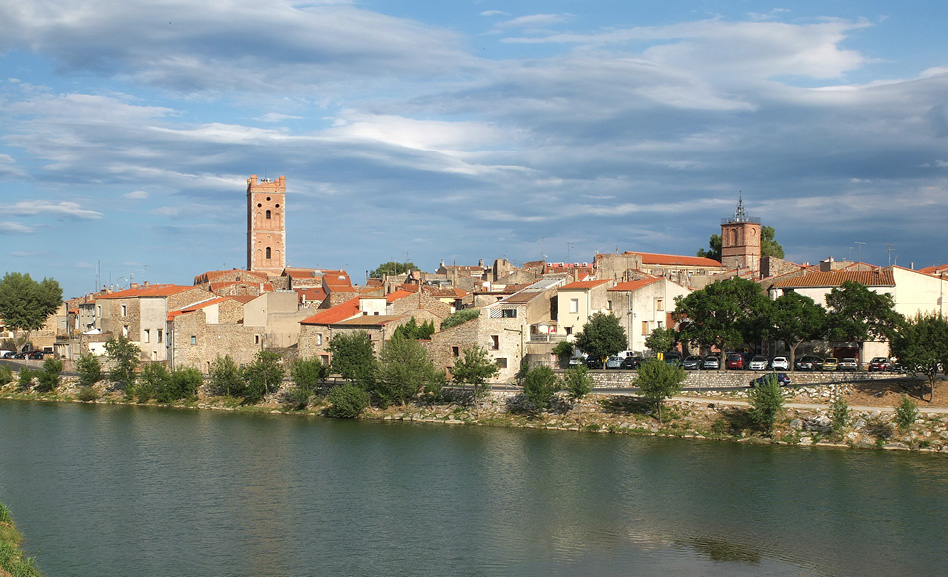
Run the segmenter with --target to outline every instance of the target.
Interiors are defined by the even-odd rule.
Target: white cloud
[[[78,203],[66,201],[62,201],[57,203],[41,200],[36,200],[32,201],[22,201],[11,205],[7,205],[0,208],[8,214],[23,216],[50,215],[67,216],[79,219],[97,219],[102,218],[103,214],[99,212],[81,208]]]
[[[149,192],[141,190],[137,190],[122,194],[126,198],[136,200],[143,200],[149,198]]]
[[[0,222],[0,234],[31,234],[35,232],[35,229],[17,222],[6,221],[4,222]]]

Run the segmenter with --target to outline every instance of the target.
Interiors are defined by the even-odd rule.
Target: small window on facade
[[[320,333],[316,335],[316,344],[318,345],[322,345],[323,339],[323,335]]]
[[[97,315],[101,317],[102,313],[101,305],[97,306]]]
[[[578,313],[578,307],[579,299],[577,298],[572,298],[574,299],[570,299],[569,310],[570,313]]]
[[[128,336],[129,329],[128,325],[124,325],[122,329],[122,332],[123,336],[127,338]]]
[[[196,335],[191,335],[190,340],[190,344],[193,345],[191,346],[196,345]]]
[[[657,321],[657,328],[662,329],[663,327],[663,321]]]
[[[271,197],[267,196],[269,197],[266,197],[266,200],[269,201],[271,200]]]
[[[648,321],[642,321],[642,330],[641,334],[644,336],[649,334],[648,327]]]
[[[662,311],[664,310],[663,305],[663,299],[657,299],[656,302],[656,310],[658,311]]]
[[[126,317],[127,315],[127,305],[123,305],[125,304],[121,305],[121,315],[122,317]]]
[[[150,330],[146,328],[143,332],[143,342],[145,343],[149,343],[150,341]]]
[[[503,309],[502,312],[502,318],[517,318],[517,310],[515,309]]]
[[[611,311],[613,309],[613,305],[611,300],[607,300],[606,307],[606,309]]]
[[[495,360],[498,367],[503,369],[507,368],[507,359],[505,358],[499,358]]]
[[[265,258],[267,259],[271,259],[271,249],[270,247],[266,247],[265,254]]]
[[[265,218],[268,220],[272,219],[271,218],[271,211],[269,210],[267,210],[265,214]]]
[[[152,361],[156,361],[158,360],[157,355],[157,351],[152,351]]]
[[[572,335],[573,333],[573,327],[569,326],[571,327],[566,327],[565,331],[567,336]]]
[[[498,350],[499,348],[499,335],[491,335],[491,346],[492,350]]]
[[[260,343],[260,335],[256,335],[255,333],[254,338],[254,344],[259,345]]]
[[[163,330],[161,329],[157,329],[157,341],[155,342],[162,343],[163,341]]]
[[[452,352],[452,356],[456,358],[459,357],[460,353],[460,348],[457,346],[452,346],[451,348]]]

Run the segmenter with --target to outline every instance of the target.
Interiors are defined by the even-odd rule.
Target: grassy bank
[[[23,538],[16,528],[6,506],[0,503],[0,576],[7,577],[39,577],[40,573],[35,569],[33,559],[25,556],[20,547]]]

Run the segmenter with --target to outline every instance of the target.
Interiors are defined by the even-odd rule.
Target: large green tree
[[[894,311],[894,299],[890,293],[877,293],[860,283],[852,281],[846,281],[837,288],[833,288],[825,297],[828,309],[829,339],[837,341],[858,342],[861,348],[863,342],[889,339],[901,322],[902,316]]]
[[[19,352],[28,340],[32,331],[42,327],[50,315],[54,314],[62,301],[62,291],[57,281],[47,278],[40,282],[36,282],[27,274],[8,271],[0,282],[0,317],[8,329],[13,331],[15,343]],[[20,340],[19,331],[26,331],[26,335]]]
[[[399,336],[394,336],[381,348],[377,373],[371,391],[377,403],[383,407],[393,403],[404,404],[416,396],[422,389],[437,378],[435,368],[424,346],[416,339]]]
[[[376,269],[375,269],[369,273],[370,278],[381,278],[384,276],[393,276],[405,273],[414,270],[420,270],[413,262],[402,262],[390,261],[379,265]]]
[[[499,368],[496,363],[489,355],[487,350],[477,345],[462,349],[461,357],[457,359],[451,371],[455,382],[459,384],[469,384],[473,386],[475,397],[487,391],[488,380],[495,377],[499,372]]]
[[[140,361],[140,348],[132,343],[123,334],[106,341],[105,349],[112,365],[109,375],[109,379],[115,388],[126,391],[127,397],[132,394],[136,379],[136,371]]]
[[[551,367],[545,365],[541,365],[530,369],[526,372],[523,383],[523,394],[534,408],[538,411],[543,411],[549,409],[552,405],[555,394],[560,387],[559,379]]]
[[[333,336],[329,346],[331,357],[330,367],[332,371],[338,374],[347,380],[356,382],[365,387],[370,384],[376,365],[376,361],[370,335],[363,331],[349,333],[340,333]]]
[[[935,379],[940,370],[948,366],[948,319],[936,313],[920,314],[911,319],[905,319],[892,334],[890,344],[891,352],[899,361],[903,368],[926,375],[930,390],[930,401],[933,400]]]
[[[783,341],[788,347],[791,353],[790,364],[791,368],[795,366],[795,354],[799,345],[807,341],[824,339],[827,331],[827,312],[825,308],[815,302],[810,298],[795,292],[789,292],[782,295],[766,307],[767,327],[766,332],[768,337]]]
[[[722,240],[720,234],[712,234],[709,241],[709,250],[701,249],[697,250],[697,256],[700,257],[709,258],[721,262],[722,258]]]
[[[662,423],[662,406],[665,399],[673,396],[681,391],[682,385],[686,377],[685,371],[681,366],[669,364],[657,359],[649,359],[640,365],[638,377],[634,384],[645,397],[655,402],[660,423]]]
[[[251,404],[260,402],[265,396],[278,390],[281,386],[286,372],[282,362],[282,357],[277,353],[270,351],[258,351],[253,362],[246,366],[242,372],[247,384],[244,396],[245,402]]]
[[[678,334],[674,329],[658,327],[653,330],[646,338],[644,343],[647,348],[656,353],[670,351],[675,344]]]
[[[769,257],[784,258],[784,251],[781,245],[775,241],[775,231],[773,227],[767,226],[762,226],[760,235],[761,237],[761,243],[760,248],[762,257]]]
[[[710,284],[703,289],[675,298],[676,306],[675,318],[682,322],[680,335],[683,340],[693,341],[704,347],[716,347],[723,350],[759,340],[764,332],[763,312],[768,305],[769,300],[755,282],[737,277]]]
[[[581,332],[575,335],[574,345],[589,356],[595,358],[603,359],[616,354],[620,351],[626,349],[628,341],[627,334],[616,316],[606,313],[600,312],[592,315],[584,326]]]

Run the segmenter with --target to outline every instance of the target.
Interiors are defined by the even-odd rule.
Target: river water
[[[8,505],[26,538],[25,546],[46,576],[307,576],[311,575],[530,576],[569,575],[833,576],[948,575],[948,457],[915,453],[753,446],[732,443],[480,427],[343,421],[312,417],[244,414],[162,408],[0,401],[0,500]]]

